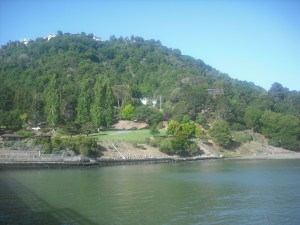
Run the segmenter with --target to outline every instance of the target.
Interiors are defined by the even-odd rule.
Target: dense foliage
[[[34,141],[34,145],[38,145],[39,146],[43,149],[43,153],[47,153],[48,154],[56,152],[54,151],[58,151],[60,152],[62,150],[66,151],[70,151],[75,154],[80,154],[86,156],[97,156],[98,152],[97,140],[93,139],[79,136],[80,137],[72,138],[62,138],[56,137],[52,139],[50,139],[42,137],[36,138]]]
[[[113,36],[107,41],[98,41],[93,39],[93,34],[73,34],[58,32],[57,36],[48,40],[40,38],[27,44],[16,42],[11,42],[0,49],[0,126],[12,130],[18,130],[24,127],[46,123],[48,127],[54,128],[61,127],[80,130],[85,130],[87,134],[92,130],[102,127],[110,127],[117,119],[121,118],[147,121],[150,127],[163,121],[172,119],[184,124],[179,128],[187,131],[176,134],[165,146],[172,145],[175,149],[189,148],[182,143],[190,138],[189,131],[191,124],[199,128],[192,136],[201,136],[210,125],[214,124],[209,133],[224,146],[228,144],[228,130],[239,130],[250,129],[262,133],[269,138],[271,144],[294,150],[299,150],[300,136],[299,126],[300,112],[300,92],[290,90],[275,82],[268,92],[252,83],[232,79],[227,75],[219,72],[201,61],[188,56],[181,55],[179,50],[166,48],[159,41],[151,40],[145,40],[141,37],[119,38]],[[222,128],[217,126],[219,120],[226,122],[225,139],[220,139],[216,132]],[[142,106],[141,98],[156,100],[156,106]],[[189,118],[185,123],[183,118]]]

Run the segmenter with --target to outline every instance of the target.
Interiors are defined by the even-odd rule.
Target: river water
[[[122,166],[95,168],[67,169],[5,170],[0,171],[0,224],[126,224],[219,224],[299,224],[300,218],[300,160],[269,160],[247,161],[203,161],[173,164],[161,164]]]

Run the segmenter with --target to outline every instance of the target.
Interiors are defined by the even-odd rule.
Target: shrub
[[[76,153],[76,154],[80,154],[86,156],[93,156],[97,155],[98,150],[97,141],[94,139],[93,139],[86,137],[66,138],[65,139],[59,138],[55,137],[57,138],[53,138],[51,142],[52,143],[52,147],[55,148],[62,150],[62,149],[66,150],[70,150]]]
[[[50,139],[43,137],[38,137],[34,139],[33,144],[33,145],[40,146],[43,152],[43,153],[48,154],[52,153],[53,147]]]
[[[200,149],[198,145],[194,142],[190,141],[188,141],[185,146],[185,151],[191,156],[196,155],[200,153]]]
[[[234,132],[233,135],[233,139],[238,142],[241,143],[245,143],[253,140],[252,135],[248,133],[244,132]]]
[[[17,132],[17,134],[22,136],[26,138],[28,138],[34,135],[34,132],[33,131],[21,130]]]
[[[136,107],[132,106],[132,104],[128,104],[128,106],[127,104],[121,112],[121,118],[127,120],[131,120],[133,117],[135,108]]]
[[[247,128],[243,125],[239,123],[235,123],[231,125],[231,130],[234,131],[242,131],[246,129]]]
[[[60,149],[61,151],[62,147],[62,144],[61,146],[62,140],[63,139],[56,137],[55,137],[51,139],[51,143],[53,147],[53,148]]]
[[[199,114],[200,115],[197,115],[196,119],[195,123],[196,122],[202,126],[202,127],[206,129],[210,128],[208,127],[206,119],[203,115]]]
[[[150,128],[150,134],[154,136],[156,136],[160,134],[160,132],[158,128],[158,125],[157,124],[153,124]]]
[[[227,147],[230,145],[231,141],[231,131],[229,125],[226,121],[222,120],[221,120],[217,122],[209,129],[209,133],[213,139],[215,143],[216,143],[221,146],[226,147]]]
[[[207,132],[201,125],[197,124],[195,124],[195,137],[198,138],[205,138],[207,134]]]
[[[165,138],[167,139],[163,139],[160,144],[159,149],[161,152],[171,155],[175,154],[175,153],[172,147],[172,142],[171,140],[173,139]]]

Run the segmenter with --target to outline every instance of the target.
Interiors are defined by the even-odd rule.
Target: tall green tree
[[[102,76],[98,76],[93,90],[94,92],[94,100],[91,107],[91,112],[92,122],[93,122],[95,126],[100,127],[100,126],[109,127],[112,125],[114,116],[114,112],[113,108],[114,100],[113,94],[109,79]]]
[[[90,112],[91,98],[89,81],[87,80],[83,80],[83,81],[80,85],[80,89],[77,106],[77,117],[76,119],[79,124],[84,124],[90,121]]]
[[[53,76],[50,81],[48,88],[46,92],[45,100],[46,104],[45,106],[45,110],[47,117],[47,121],[49,125],[53,128],[56,126],[60,119],[60,100],[59,93],[57,85],[57,81],[55,76]]]
[[[112,89],[111,84],[109,79],[107,79],[105,83],[105,111],[104,124],[106,127],[110,127],[113,123],[114,117],[114,108],[113,110],[114,102],[114,98]]]
[[[98,127],[98,128],[103,125],[104,117],[104,109],[105,105],[104,96],[105,96],[104,89],[104,79],[102,76],[98,76],[94,87],[93,89],[94,93],[94,100],[92,104],[91,111],[92,123],[93,121],[94,125]]]

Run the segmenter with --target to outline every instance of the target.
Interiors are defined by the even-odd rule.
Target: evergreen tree
[[[90,112],[91,98],[89,88],[89,82],[88,80],[84,80],[81,84],[80,87],[80,91],[78,99],[77,110],[77,117],[76,119],[79,124],[84,124],[90,121]]]
[[[55,77],[52,77],[49,84],[48,89],[46,92],[45,103],[46,103],[45,107],[45,111],[47,116],[47,120],[48,124],[54,128],[60,120],[60,103],[59,92],[57,86],[57,82]]]
[[[104,117],[105,123],[103,124],[107,127],[110,127],[112,125],[114,116],[114,112],[113,108],[114,100],[112,88],[110,84],[110,82],[108,78],[107,81],[105,83],[105,119]]]
[[[94,87],[93,89],[94,93],[94,100],[92,104],[91,111],[92,123],[93,121],[94,125],[98,127],[98,128],[103,125],[104,117],[104,106],[105,108],[104,101],[104,85],[104,81],[102,76],[98,76]]]
[[[101,76],[99,76],[96,81],[94,88],[94,100],[92,104],[91,111],[92,122],[93,122],[95,126],[100,127],[100,126],[109,127],[112,125],[113,121],[114,112],[113,107],[114,101],[113,94],[109,79]]]

